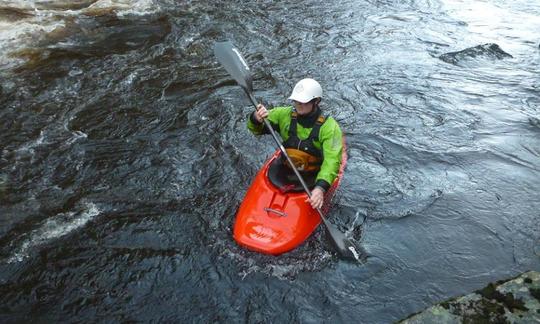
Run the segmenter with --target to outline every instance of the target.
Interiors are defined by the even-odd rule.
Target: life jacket
[[[325,117],[321,115],[318,117],[309,135],[305,140],[301,140],[298,136],[297,131],[297,126],[298,122],[297,117],[297,112],[293,111],[291,114],[291,121],[288,133],[288,139],[283,144],[287,153],[298,171],[311,172],[319,170],[323,160],[322,151],[314,146],[314,141],[318,139],[321,126],[325,123]],[[284,163],[288,166],[286,159]]]

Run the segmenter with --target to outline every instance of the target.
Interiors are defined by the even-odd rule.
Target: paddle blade
[[[249,67],[239,51],[229,40],[224,42],[216,42],[214,45],[214,53],[218,60],[227,71],[244,90],[248,92],[252,92],[252,78]]]
[[[331,239],[337,252],[339,253],[342,258],[360,261],[363,255],[362,251],[359,250],[345,235],[345,234],[340,231],[323,216],[322,217],[323,222],[326,226],[327,232]]]

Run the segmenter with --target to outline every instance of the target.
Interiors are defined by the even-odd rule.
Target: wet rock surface
[[[495,60],[499,60],[507,58],[511,58],[514,57],[503,50],[498,44],[490,43],[487,44],[479,45],[459,51],[446,53],[438,57],[444,62],[456,65],[463,61],[472,59],[477,58],[483,58]]]
[[[488,284],[486,287],[471,294],[446,301],[431,307],[400,322],[408,324],[417,323],[528,323],[540,323],[540,272],[529,271],[513,279]]]

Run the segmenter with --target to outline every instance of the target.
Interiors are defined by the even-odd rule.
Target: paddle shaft
[[[270,124],[268,120],[264,117],[263,121],[266,127],[271,134],[277,145],[291,167],[302,186],[309,198],[311,198],[312,194],[300,173],[299,172],[294,165],[273,128]],[[256,110],[258,109],[258,104],[252,93],[244,89],[249,98]],[[319,214],[323,221],[327,224],[327,221],[322,212],[320,208],[316,208]]]

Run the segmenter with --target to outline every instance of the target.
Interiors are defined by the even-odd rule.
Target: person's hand
[[[311,205],[314,209],[321,208],[323,204],[324,200],[324,193],[323,189],[319,187],[315,187],[311,193],[311,199],[308,198],[306,201],[309,201]]]
[[[264,105],[260,104],[258,104],[257,107],[257,111],[255,112],[255,116],[256,120],[260,123],[262,123],[264,118],[266,118],[268,115],[268,111]]]

